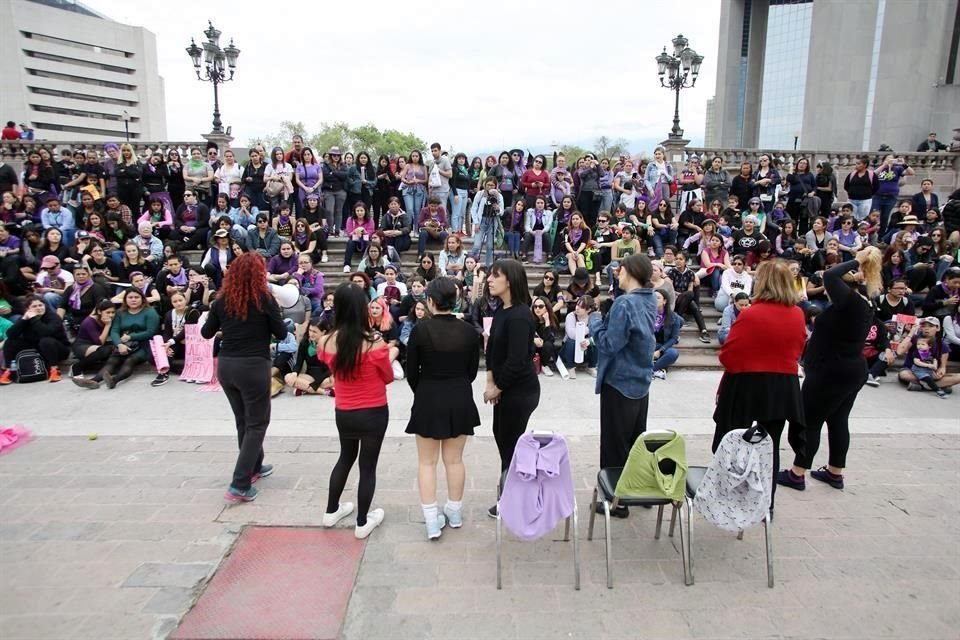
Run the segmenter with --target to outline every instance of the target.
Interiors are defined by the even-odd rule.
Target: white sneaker
[[[544,376],[551,377],[555,375],[549,366],[544,366],[543,369]]]
[[[569,372],[569,376],[568,376],[570,380],[576,380],[577,377],[575,369],[572,368],[568,370]]]
[[[393,360],[392,364],[392,368],[394,375],[395,381],[403,380],[405,374],[403,369],[399,362]]]
[[[343,273],[349,273],[351,272],[351,268],[350,265],[344,265],[343,269]]]
[[[326,252],[324,252],[321,257],[321,263],[327,263],[329,262],[329,258]]]
[[[593,378],[597,378],[598,372],[597,368],[593,367],[588,367],[587,370],[588,375]]]
[[[337,511],[333,513],[324,513],[322,519],[322,525],[327,528],[334,527],[338,522],[352,513],[354,508],[353,503],[347,502],[345,503],[341,503]]]
[[[866,385],[873,387],[879,387],[880,382],[878,378],[872,375],[870,375],[869,374],[867,382],[866,380]]]
[[[653,372],[653,378],[659,379],[661,380],[665,380],[667,376],[665,370],[658,370]]]
[[[376,508],[368,512],[367,517],[367,523],[363,526],[355,526],[355,537],[358,539],[364,539],[368,537],[376,527],[380,525],[384,518],[384,511],[380,508]]]

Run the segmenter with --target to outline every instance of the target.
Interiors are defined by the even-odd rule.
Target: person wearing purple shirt
[[[303,253],[298,256],[297,261],[298,268],[293,276],[300,286],[301,293],[307,296],[311,303],[312,311],[314,315],[318,314],[322,309],[322,305],[325,289],[324,274],[314,268],[313,260],[309,254]]]
[[[877,182],[877,186],[872,203],[872,209],[880,210],[880,237],[884,236],[887,229],[891,211],[898,201],[901,177],[914,175],[914,170],[904,163],[902,156],[896,156],[892,153],[885,156],[882,163],[876,169],[875,174]]]
[[[374,223],[364,202],[356,202],[353,208],[352,214],[347,220],[344,227],[347,238],[344,261],[343,273],[349,273],[351,261],[354,253],[364,254],[368,243],[375,230]]]
[[[280,243],[280,247],[278,255],[272,257],[267,264],[267,277],[269,282],[275,284],[282,285],[288,282],[298,269],[298,260],[294,246],[291,241],[285,240]]]
[[[506,475],[499,505],[500,515],[505,526],[519,538],[526,541],[538,539],[552,532],[560,521],[572,515],[574,508],[574,487],[566,441],[561,434],[538,435],[531,432],[522,435],[517,442],[511,463]]]
[[[421,209],[418,218],[418,256],[422,256],[426,249],[426,244],[430,238],[440,241],[441,245],[445,243],[447,236],[447,218],[445,209],[441,204],[441,200],[436,196],[431,196],[428,201],[427,206]]]
[[[20,239],[10,234],[9,229],[2,225],[0,225],[0,259],[18,254],[20,249]]]

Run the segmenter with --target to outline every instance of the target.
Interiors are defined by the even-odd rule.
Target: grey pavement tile
[[[773,636],[778,630],[768,616],[766,610],[758,607],[749,607],[749,598],[744,598],[740,607],[709,609],[684,610],[682,614],[690,628],[691,635],[696,638],[711,638],[717,640],[739,640],[743,638],[760,638]]]
[[[31,536],[31,540],[93,540],[107,526],[101,522],[84,522],[52,521],[47,523]]]
[[[76,613],[68,610],[63,606],[75,595],[75,590],[71,588],[59,587],[43,587],[7,586],[3,592],[3,596],[0,600],[0,619],[7,616],[19,615]]]
[[[158,621],[156,615],[146,614],[129,613],[121,615],[92,615],[87,617],[77,630],[74,637],[78,640],[130,640],[136,638],[151,638]]]
[[[196,595],[195,589],[191,588],[175,587],[165,587],[157,590],[142,607],[142,612],[146,613],[180,615],[189,608]]]
[[[0,541],[9,542],[25,540],[33,533],[41,527],[40,523],[32,522],[0,522]]]
[[[138,567],[122,584],[123,588],[142,587],[174,587],[191,588],[206,578],[216,565],[209,563],[162,563],[148,562]]]
[[[7,640],[62,640],[66,638],[77,638],[79,629],[88,616],[84,615],[50,614],[40,614],[36,615],[20,615],[0,616],[0,638]]]
[[[521,611],[513,612],[512,616],[516,624],[517,638],[531,638],[540,639],[553,638],[594,639],[603,636],[606,630],[605,619],[610,615],[588,609],[578,610],[567,609],[560,611]]]

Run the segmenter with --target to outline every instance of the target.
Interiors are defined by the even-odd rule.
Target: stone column
[[[234,138],[230,135],[225,133],[218,133],[212,132],[207,134],[202,134],[202,137],[208,142],[212,142],[216,144],[221,158],[223,153],[226,149],[230,148],[230,144]]]
[[[659,144],[664,148],[666,161],[673,165],[675,174],[685,165],[686,159],[686,154],[685,150],[690,141],[686,139],[669,136]]]

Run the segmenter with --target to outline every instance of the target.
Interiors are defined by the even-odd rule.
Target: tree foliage
[[[318,133],[310,133],[303,121],[281,121],[279,132],[250,140],[250,146],[260,142],[268,149],[275,146],[290,147],[292,135],[302,135],[305,143],[320,155],[335,145],[345,153],[350,150],[355,154],[365,150],[375,160],[381,154],[406,156],[413,150],[425,151],[426,143],[412,133],[406,133],[391,129],[381,131],[370,122],[353,128],[347,122],[321,123]]]

